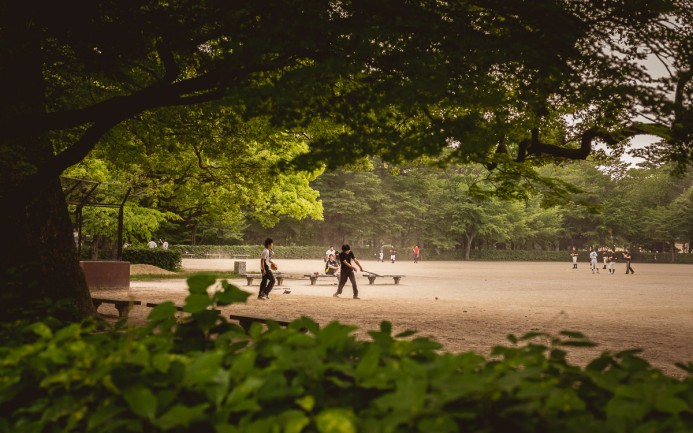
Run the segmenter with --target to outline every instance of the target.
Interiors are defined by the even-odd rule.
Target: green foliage
[[[247,256],[247,260],[259,259],[263,247],[251,245],[235,245],[231,246],[225,245],[174,245],[169,249],[185,254],[191,254],[195,257],[200,258],[205,258],[207,254],[218,254],[225,258],[231,258],[235,256],[243,255]],[[274,247],[274,257],[281,259],[315,259],[322,258],[327,248],[326,246],[287,246],[279,245]]]
[[[135,264],[150,264],[167,270],[174,271],[180,270],[182,265],[182,256],[180,252],[172,249],[166,250],[155,248],[157,249],[143,248],[127,248],[123,250],[123,260]]]
[[[121,322],[114,329],[100,333],[94,321],[62,327],[38,323],[12,328],[11,338],[4,334],[0,351],[0,432],[276,432],[385,432],[408,431],[433,432],[680,432],[693,430],[693,379],[689,364],[688,376],[681,380],[666,376],[637,356],[637,350],[603,354],[583,368],[572,365],[565,359],[569,348],[595,346],[579,332],[563,332],[554,337],[539,333],[508,337],[511,345],[495,347],[489,359],[474,353],[441,353],[439,344],[410,330],[393,336],[391,323],[382,322],[379,330],[369,331],[369,341],[356,340],[353,327],[334,322],[321,326],[306,317],[293,321],[286,330],[270,322],[266,329],[255,323],[247,333],[219,315],[214,308],[244,301],[250,295],[224,281],[216,292],[208,291],[217,279],[207,274],[188,279],[190,293],[183,309],[189,314],[177,319],[174,304],[166,302],[152,309],[145,327],[129,327]]]

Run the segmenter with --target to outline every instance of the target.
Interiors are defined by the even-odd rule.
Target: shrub
[[[0,354],[0,432],[8,432],[254,432],[386,432],[403,431],[442,432],[693,432],[693,363],[685,367],[690,375],[681,381],[664,375],[631,351],[602,355],[582,369],[566,361],[566,348],[593,345],[580,333],[562,332],[557,338],[535,333],[519,338],[510,335],[510,345],[495,348],[490,359],[474,353],[439,353],[440,344],[409,331],[394,336],[388,321],[369,333],[371,341],[359,341],[352,335],[355,328],[334,322],[322,327],[307,318],[297,319],[286,330],[271,322],[266,330],[256,323],[247,332],[223,319],[213,308],[244,300],[250,295],[224,282],[220,291],[209,295],[207,290],[216,278],[199,274],[189,280],[190,292],[183,309],[190,315],[177,324],[175,305],[164,302],[151,311],[146,327],[128,328],[122,321],[111,332],[98,332],[95,321],[55,329],[45,323],[35,323],[20,329],[13,325],[13,339],[3,338]]]
[[[239,255],[247,255],[251,259],[258,259],[264,247],[251,245],[235,246],[205,245],[176,245],[169,248],[182,253],[192,254],[196,257],[205,257],[205,254],[219,254],[224,258],[229,258]],[[321,259],[327,247],[317,246],[275,246],[274,251],[275,257],[283,259]]]
[[[182,266],[182,256],[180,252],[175,250],[169,249],[170,250],[143,248],[128,248],[123,250],[123,260],[135,264],[150,264],[167,270],[174,271],[180,270]]]

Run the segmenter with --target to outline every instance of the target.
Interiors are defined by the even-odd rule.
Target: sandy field
[[[289,295],[275,289],[269,301],[261,301],[252,296],[245,305],[227,307],[223,312],[288,321],[307,314],[322,325],[334,320],[358,326],[357,335],[366,339],[368,330],[377,329],[381,321],[390,320],[396,332],[413,329],[440,342],[447,351],[457,352],[471,350],[487,355],[494,345],[507,344],[507,334],[521,335],[530,331],[556,333],[562,330],[581,331],[599,345],[596,349],[571,349],[570,356],[573,362],[584,364],[606,350],[613,352],[633,348],[643,348],[643,357],[668,374],[680,377],[683,373],[673,363],[693,361],[693,265],[633,264],[635,275],[625,275],[625,264],[619,262],[614,276],[600,268],[600,274],[592,274],[587,263],[580,263],[577,271],[568,263],[478,262],[387,262],[361,261],[364,269],[380,274],[405,274],[400,284],[394,286],[392,278],[378,278],[372,286],[360,273],[357,278],[360,300],[354,300],[348,283],[341,298],[332,297],[337,283],[322,278],[312,287],[307,279],[286,278],[283,286],[292,289]],[[187,294],[185,280],[132,281],[130,290],[109,291],[108,295],[145,301],[172,300],[181,303]],[[297,278],[306,273],[320,272],[323,261],[277,259],[279,270]],[[233,270],[232,259],[183,259],[183,266],[186,271]],[[143,322],[150,309],[138,306],[133,308],[130,321]],[[248,287],[245,279],[231,281],[256,295],[259,281]],[[248,272],[259,272],[259,260],[246,261]],[[106,316],[115,317],[115,310],[106,304],[99,309]]]

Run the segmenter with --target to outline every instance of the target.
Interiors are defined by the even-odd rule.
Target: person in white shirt
[[[272,260],[273,241],[271,238],[267,238],[264,243],[264,248],[260,258],[260,265],[262,276],[258,297],[259,300],[269,300],[269,295],[275,283],[275,278],[272,271],[277,269],[277,265]]]
[[[598,253],[596,252],[594,248],[592,248],[590,254],[589,254],[591,266],[592,273],[599,273],[599,270],[597,262],[598,258]]]
[[[330,256],[335,256],[336,258],[336,250],[335,250],[333,245],[330,245],[328,249],[325,253],[324,256],[324,261],[326,262],[329,260]]]

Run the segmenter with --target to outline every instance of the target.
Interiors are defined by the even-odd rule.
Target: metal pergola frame
[[[132,187],[128,187],[120,200],[115,202],[98,201],[94,194],[102,185],[113,185],[118,187],[125,188],[124,185],[61,176],[66,203],[75,206],[75,228],[78,234],[77,244],[78,252],[78,257],[81,257],[83,216],[82,212],[84,207],[98,207],[119,208],[118,221],[117,260],[122,260],[124,207],[132,191]]]

